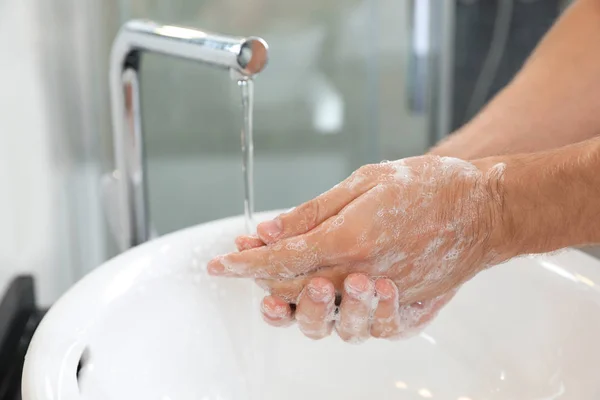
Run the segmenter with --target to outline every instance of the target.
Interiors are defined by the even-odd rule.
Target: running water
[[[246,234],[254,234],[256,226],[253,215],[254,211],[254,187],[253,174],[254,170],[253,147],[253,102],[254,98],[253,81],[248,78],[243,78],[236,81],[241,90],[243,119],[241,133],[242,165],[244,189],[244,209]],[[254,318],[248,334],[248,339],[251,346],[249,349],[250,367],[248,371],[250,398],[254,400],[263,399],[264,375],[265,363],[263,350],[264,344],[263,336],[259,334],[261,330],[260,324],[262,323],[258,317],[258,312],[263,294],[256,285],[252,285],[252,310],[258,318]]]
[[[253,80],[246,78],[238,80],[238,85],[241,89],[242,103],[243,121],[241,133],[241,144],[243,161],[242,165],[244,186],[244,209],[246,230],[249,235],[254,232],[255,226],[253,217],[254,209],[254,192],[253,171],[254,167],[253,152],[253,100],[254,96],[253,87]]]

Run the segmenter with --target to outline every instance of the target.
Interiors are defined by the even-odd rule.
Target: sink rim
[[[22,376],[22,394],[24,400],[55,399],[54,392],[60,400],[73,400],[81,398],[79,391],[75,372],[79,361],[86,347],[85,343],[79,340],[85,332],[86,327],[77,324],[81,317],[90,319],[90,315],[96,315],[111,302],[101,295],[108,282],[113,280],[118,273],[131,268],[132,261],[140,258],[143,253],[156,253],[165,244],[185,241],[216,225],[223,227],[243,226],[243,215],[234,215],[185,228],[154,238],[147,242],[123,252],[108,260],[84,276],[72,286],[53,304],[37,327],[26,353]],[[267,220],[285,211],[281,209],[255,213],[254,217],[256,221]],[[71,298],[80,295],[86,302],[70,302]],[[53,320],[61,318],[61,324],[53,324]],[[45,382],[45,385],[34,385],[39,382]],[[50,355],[44,355],[44,351],[49,351]],[[54,338],[51,344],[49,338]],[[188,246],[193,247],[191,241]],[[39,339],[44,336],[44,341]],[[73,373],[67,373],[66,369]]]
[[[243,225],[243,216],[237,215],[189,227],[154,239],[135,248],[129,250],[109,260],[85,276],[66,292],[60,298],[50,309],[36,330],[26,355],[22,383],[23,399],[28,400],[55,398],[54,393],[61,399],[70,400],[79,399],[80,395],[75,372],[77,364],[87,344],[81,340],[87,327],[79,322],[84,321],[92,326],[94,315],[98,315],[112,300],[102,296],[107,284],[121,272],[133,269],[134,261],[140,259],[144,253],[151,255],[159,251],[162,246],[168,243],[178,243],[182,246],[193,246],[193,242],[186,241],[217,225],[223,228]],[[549,260],[560,268],[566,264],[566,255],[575,254],[581,260],[589,259],[600,266],[600,261],[578,249],[570,249],[561,253],[528,260],[529,262],[540,265]],[[278,210],[259,213],[255,216],[259,220],[271,218],[282,211]],[[86,301],[73,302],[69,299],[79,296]],[[58,319],[62,320],[60,324],[52,323]],[[596,273],[600,277],[600,267]]]

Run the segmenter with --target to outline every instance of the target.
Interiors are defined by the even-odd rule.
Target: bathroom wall
[[[105,73],[99,80],[95,65],[105,63],[105,55],[98,59],[99,54],[93,34],[96,20],[91,15],[101,15],[90,2],[75,0],[52,2],[41,0],[21,0],[17,1],[0,1],[0,190],[0,295],[8,282],[17,274],[34,274],[40,304],[48,305],[85,273],[101,263],[106,258],[104,221],[101,212],[99,186],[99,156],[90,150],[98,147],[96,130],[105,129],[108,119],[95,101],[99,97],[94,86],[105,87]]]
[[[2,291],[8,280],[18,273],[33,273],[38,281],[41,301],[48,302],[69,285],[72,277],[64,241],[65,231],[62,222],[64,210],[61,203],[61,186],[64,176],[60,166],[53,161],[51,135],[39,66],[42,61],[38,49],[38,35],[35,12],[31,0],[0,1],[0,53],[1,61],[0,88],[0,287]]]

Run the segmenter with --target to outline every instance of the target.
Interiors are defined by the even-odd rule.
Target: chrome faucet
[[[220,35],[183,27],[163,25],[150,21],[134,20],[125,24],[119,32],[113,44],[110,63],[110,85],[116,170],[113,176],[117,182],[112,213],[116,211],[120,236],[117,240],[122,250],[141,244],[151,238],[148,207],[148,195],[145,173],[144,141],[141,116],[139,79],[142,53],[151,52],[200,62],[209,65],[230,70],[233,79],[242,80],[248,79],[263,70],[268,60],[268,47],[264,39],[253,37],[245,38]]]

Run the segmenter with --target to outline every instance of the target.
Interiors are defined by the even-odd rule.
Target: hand
[[[260,278],[262,284],[277,291],[280,286],[292,291],[283,295],[296,296],[312,276],[323,276],[340,285],[349,274],[356,273],[389,278],[397,285],[401,304],[431,301],[455,290],[463,283],[488,266],[504,261],[513,255],[503,242],[506,232],[502,203],[503,165],[482,161],[473,164],[452,158],[429,156],[422,156],[394,162],[362,167],[349,178],[326,193],[279,217],[258,226],[258,234],[267,246],[230,254],[211,260],[207,268],[212,275]]]
[[[358,344],[371,337],[390,339],[406,339],[419,333],[437,314],[442,307],[453,297],[454,293],[450,293],[430,301],[401,306],[398,301],[398,291],[391,279],[379,278],[374,281],[364,274],[352,274],[346,277],[339,310],[335,305],[335,293],[332,283],[324,278],[317,277],[310,280],[306,288],[301,292],[295,309],[284,300],[276,296],[271,295],[264,298],[261,306],[264,320],[274,326],[288,326],[296,320],[301,331],[308,337],[314,339],[321,339],[329,336],[334,328],[342,340]]]
[[[316,277],[309,280],[307,286],[303,287],[297,299],[292,304],[277,295],[272,294],[265,297],[261,304],[261,311],[264,320],[272,326],[286,327],[297,321],[300,329],[307,337],[317,340],[329,336],[334,329],[344,341],[359,343],[371,337],[390,339],[404,339],[414,336],[424,329],[440,310],[454,295],[449,294],[433,301],[408,305],[400,305],[398,301],[398,289],[390,279],[380,278],[373,280],[364,274],[354,274],[346,277],[341,294],[341,302],[339,303],[340,296],[335,296],[336,290],[332,282],[325,278]],[[255,236],[241,236],[235,240],[239,251],[260,247],[265,245],[261,239]],[[363,288],[358,293],[349,289],[350,287]]]

